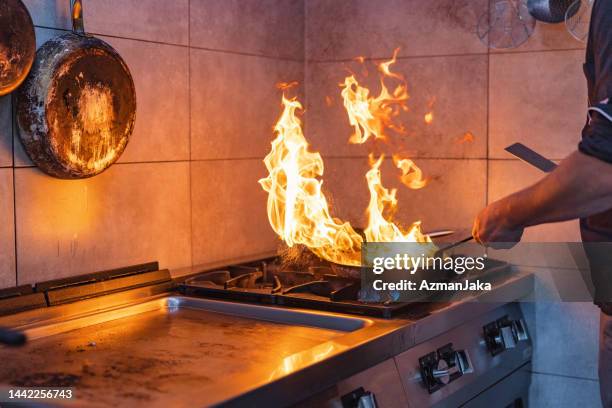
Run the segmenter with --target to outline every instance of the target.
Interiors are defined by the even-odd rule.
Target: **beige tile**
[[[602,408],[599,390],[599,384],[597,380],[593,379],[585,379],[577,377],[573,374],[569,376],[543,373],[531,373],[531,382],[528,399],[525,403],[526,406],[542,408],[571,408],[579,407]],[[560,353],[555,353],[555,360],[565,360]],[[581,336],[576,336],[576,332],[573,331],[570,338]],[[575,364],[565,364],[569,369]],[[565,342],[557,340],[554,345]],[[585,358],[581,356],[578,358]]]
[[[555,24],[549,24],[537,22],[532,36],[524,43],[518,47],[513,49],[506,49],[502,50],[492,49],[492,52],[509,52],[553,50],[582,49],[586,48],[586,44],[574,39],[569,33],[566,28],[565,23]]]
[[[534,340],[534,350],[532,364],[533,371],[543,373],[553,373],[558,375],[597,380],[598,336],[600,309],[591,302],[537,302],[533,304],[535,318],[533,322],[528,321],[528,329]],[[573,364],[568,366],[567,362],[572,360]]]
[[[259,254],[274,250],[280,243],[269,224],[266,209],[267,194],[258,183],[258,179],[265,177],[267,172],[261,160],[216,160],[210,161],[192,162],[193,258],[193,264],[209,264],[213,262],[225,260],[229,262],[255,254]]]
[[[35,25],[53,28],[67,29],[71,29],[70,12],[70,0],[22,0],[29,12]],[[89,6],[84,2],[84,10]]]
[[[304,0],[192,0],[190,7],[190,25],[191,45],[204,48],[292,58],[301,60],[304,56]]]
[[[83,2],[85,28],[88,32],[108,35],[186,45],[188,41],[188,0],[159,1],[155,0],[91,0]],[[71,29],[70,12],[70,0],[24,0],[36,25],[54,28]]]
[[[490,64],[490,157],[499,158],[509,158],[508,154],[502,149],[515,142],[521,142],[552,159],[562,158],[576,149],[585,120],[587,101],[586,82],[582,71],[583,51],[557,51],[538,53],[491,55]]]
[[[34,168],[16,169],[17,226],[18,264],[19,283],[26,283],[74,275],[155,260],[159,261],[161,267],[173,268],[189,265],[191,261],[189,175],[189,163],[131,164],[117,164],[97,177],[80,180],[60,180],[49,177]]]
[[[15,242],[14,231],[14,211],[13,188],[13,169],[0,169],[0,288],[2,288],[16,285],[15,275],[15,251],[14,246]]]
[[[191,110],[191,149],[192,159],[227,158],[263,158],[269,150],[273,134],[272,129],[281,112],[281,93],[276,86],[277,82],[302,81],[303,75],[303,64],[296,62],[284,62],[267,58],[219,53],[200,50],[191,50]]]
[[[11,95],[6,95],[0,98],[0,167],[12,166],[13,162],[12,149],[12,130]]]
[[[147,43],[139,41],[102,37],[122,55],[132,74],[136,88],[137,108],[135,128],[128,145],[120,160],[129,162],[140,161],[189,160],[189,72],[188,49],[184,47]]]
[[[414,58],[399,60],[392,68],[393,72],[404,74],[408,84],[410,97],[407,102],[410,111],[401,114],[395,122],[403,124],[407,130],[405,135],[389,132],[388,142],[369,140],[363,145],[352,145],[347,142],[354,129],[350,125],[342,100],[340,85],[349,72],[357,72],[360,83],[369,87],[372,95],[379,95],[380,89],[376,67],[371,63],[366,63],[367,77],[362,66],[356,62],[346,63],[312,63],[307,66],[306,92],[308,96],[305,117],[307,124],[307,136],[315,150],[319,150],[326,156],[343,156],[366,155],[370,151],[380,151],[390,153],[400,153],[410,156],[446,158],[486,158],[486,144],[487,56],[463,56],[457,57]],[[423,120],[433,102],[434,121],[429,125]],[[473,136],[473,142],[464,142],[464,135],[468,132]],[[388,88],[396,86],[395,82],[387,80]]]
[[[407,0],[388,0],[383,2],[367,0],[307,0],[306,5],[306,53],[308,59],[323,60],[350,59],[360,55],[385,58],[397,47],[401,47],[401,55],[441,55],[471,53],[484,53],[487,49],[476,36],[475,29],[479,16],[486,10],[487,0],[441,0],[435,1]]]
[[[489,201],[493,202],[507,195],[515,192],[532,185],[544,176],[543,173],[527,164],[517,160],[494,160],[490,162],[489,173]],[[577,220],[548,224],[527,228],[522,242],[576,242],[581,240],[578,222]]]
[[[399,182],[399,170],[394,167],[391,160],[386,159],[381,168],[383,185],[388,188],[397,188],[398,208],[394,218],[398,224],[405,227],[420,219],[424,230],[471,228],[474,217],[485,204],[486,164],[485,160],[445,160],[423,159],[417,162],[429,180],[428,185],[420,190],[410,190]],[[363,227],[368,223],[365,214],[369,197],[365,175],[369,167],[368,158],[352,158],[346,159],[326,158],[323,188],[330,203],[333,216],[351,222],[353,226]]]

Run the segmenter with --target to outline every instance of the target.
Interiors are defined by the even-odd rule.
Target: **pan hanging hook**
[[[84,26],[83,11],[82,0],[71,0],[71,8],[72,28],[73,32],[77,34],[85,34]]]

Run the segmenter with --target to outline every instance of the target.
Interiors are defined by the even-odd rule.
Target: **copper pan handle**
[[[72,28],[72,32],[79,34],[85,34],[84,25],[82,0],[71,0],[71,8]]]

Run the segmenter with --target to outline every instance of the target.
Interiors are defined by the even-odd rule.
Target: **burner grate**
[[[240,265],[232,265],[222,269],[203,272],[186,280],[178,288],[183,294],[232,300],[282,305],[388,318],[395,316],[419,301],[427,301],[425,297],[415,299],[415,302],[364,302],[359,300],[361,282],[355,272],[356,268],[348,272],[334,265],[326,266],[319,265],[306,268],[308,270],[289,270],[280,263],[278,259],[274,258]],[[506,272],[510,266],[503,262],[490,260],[491,265],[487,271]]]

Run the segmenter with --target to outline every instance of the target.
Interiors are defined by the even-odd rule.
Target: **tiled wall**
[[[325,186],[330,193],[334,214],[358,224],[364,222],[363,211],[367,202],[367,192],[363,176],[368,167],[368,151],[409,153],[431,181],[423,190],[410,191],[396,181],[397,171],[388,161],[382,169],[384,183],[399,188],[399,209],[396,218],[405,224],[420,218],[425,229],[450,228],[469,228],[474,217],[485,204],[535,182],[542,174],[508,155],[503,148],[518,140],[558,161],[576,148],[585,116],[586,84],[582,72],[584,45],[571,38],[563,25],[537,24],[534,36],[515,50],[491,51],[475,36],[476,19],[487,10],[489,0],[441,0],[429,1],[407,0],[306,0],[306,56],[307,134],[314,148],[323,152],[326,166]],[[598,311],[593,305],[584,303],[546,303],[526,306],[532,330],[537,336],[533,370],[532,406],[549,407],[599,406],[596,372]],[[395,47],[400,47],[399,58],[394,68],[407,78],[410,95],[408,102],[411,111],[403,117],[410,133],[404,138],[394,138],[387,144],[368,143],[364,146],[349,145],[350,128],[340,98],[338,85],[349,72],[362,73],[362,67],[352,58],[388,59]],[[576,221],[528,228],[525,241],[577,241],[579,235]],[[429,126],[422,121],[428,103],[435,96],[434,121]],[[467,131],[475,137],[472,143],[459,143]],[[376,73],[370,67],[369,78]]]
[[[264,194],[256,181],[266,173],[262,161],[272,138],[272,127],[280,111],[280,95],[274,84],[280,81],[303,80],[303,44],[304,8],[302,0],[172,0],[89,0],[84,2],[85,28],[111,44],[125,59],[134,77],[138,103],[134,135],[119,162],[102,174],[90,179],[74,181],[58,180],[45,175],[33,166],[21,146],[11,120],[11,97],[0,98],[0,288],[158,259],[162,267],[175,268],[268,252],[275,249],[277,242],[267,223]],[[35,22],[38,45],[70,28],[69,0],[24,0]]]
[[[470,227],[473,216],[487,203],[537,180],[539,173],[504,153],[505,145],[520,140],[557,160],[575,148],[583,121],[586,93],[581,68],[584,47],[569,37],[562,26],[538,25],[533,38],[514,51],[491,52],[473,34],[476,20],[488,7],[488,0],[173,0],[89,0],[84,2],[86,28],[117,48],[131,69],[137,88],[138,109],[135,133],[120,161],[100,176],[80,181],[56,180],[37,171],[23,151],[12,126],[10,97],[0,98],[0,288],[156,259],[165,267],[174,268],[267,253],[278,245],[265,216],[265,196],[256,180],[266,174],[261,160],[267,152],[281,104],[276,82],[297,80],[304,84],[306,133],[313,149],[322,151],[327,166],[324,187],[330,196],[334,214],[357,225],[364,223],[363,212],[367,198],[364,176],[369,151],[386,152],[399,151],[415,159],[430,180],[428,187],[414,192],[398,185],[389,160],[383,165],[384,184],[400,187],[398,220],[406,224],[420,218],[426,229]],[[535,305],[538,340],[534,365],[534,407],[561,395],[556,406],[576,406],[572,396],[581,396],[581,405],[596,404],[596,344],[597,310],[589,304]],[[411,111],[406,116],[409,134],[390,145],[348,146],[350,131],[339,97],[339,85],[349,69],[359,69],[352,57],[389,58],[394,48],[401,47],[396,67],[409,81]],[[69,29],[69,0],[24,0],[34,18],[38,44]],[[535,241],[578,240],[576,222],[530,228],[525,239]],[[433,100],[434,122],[427,126],[421,118]],[[472,142],[462,141],[467,131],[474,137]],[[560,363],[565,355],[573,364]]]

